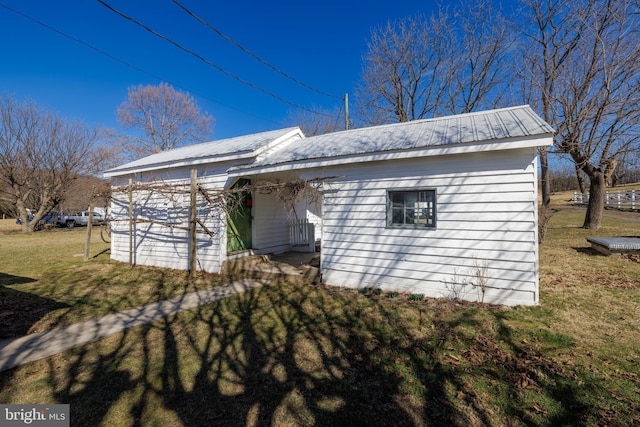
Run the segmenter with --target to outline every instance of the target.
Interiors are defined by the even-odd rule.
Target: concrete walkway
[[[58,353],[101,339],[133,327],[149,323],[172,314],[225,298],[264,285],[262,281],[246,279],[237,281],[217,288],[187,294],[167,300],[128,310],[72,325],[34,334],[30,334],[20,338],[0,341],[0,372],[23,364],[51,356]]]

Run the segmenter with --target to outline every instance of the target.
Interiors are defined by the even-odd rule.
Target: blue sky
[[[112,12],[95,0],[0,0],[0,44],[2,55],[0,70],[0,96],[13,95],[19,100],[30,99],[62,116],[118,129],[115,110],[126,97],[128,86],[142,84],[155,84],[165,81],[194,95],[202,109],[214,116],[216,123],[212,140],[289,126],[288,113],[293,107],[236,81]],[[378,0],[357,1],[327,0],[321,2],[293,1],[229,1],[219,2],[180,0],[182,4],[227,35],[272,64],[307,84],[339,97],[348,92],[351,96],[361,73],[362,59],[371,29],[394,19],[418,13],[431,14],[435,1],[403,1],[393,2]],[[188,15],[170,0],[103,0],[108,4],[177,42],[230,72],[291,102],[311,108],[320,107],[330,109],[341,106],[340,100],[321,95],[295,84],[261,64]],[[110,58],[11,11],[1,6],[7,6],[144,71],[140,71]]]

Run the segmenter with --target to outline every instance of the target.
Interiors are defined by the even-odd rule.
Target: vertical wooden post
[[[94,196],[96,189],[94,185],[92,188],[92,194],[90,199],[89,210],[89,216],[87,224],[87,229],[85,247],[84,257],[84,261],[88,261],[90,253],[90,248],[92,229],[92,222],[94,210]]]
[[[190,194],[190,211],[189,234],[189,271],[190,275],[195,274],[197,265],[197,258],[196,247],[197,243],[196,234],[197,206],[197,170],[192,168],[190,176],[191,181]]]
[[[133,221],[134,217],[133,212],[133,180],[131,177],[129,180],[128,198],[129,196],[129,264],[133,267],[133,231],[134,233]]]

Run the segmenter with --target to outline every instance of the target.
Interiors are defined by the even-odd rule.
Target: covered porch
[[[242,200],[228,215],[226,239],[226,260],[266,255],[278,257],[288,253],[285,261],[298,264],[312,258],[319,252],[322,233],[322,193],[317,186],[312,185],[296,176],[277,176],[259,177],[243,176],[237,178],[230,188],[242,183]]]

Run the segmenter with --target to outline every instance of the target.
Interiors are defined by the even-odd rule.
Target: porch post
[[[191,276],[195,273],[197,266],[196,249],[197,241],[196,237],[197,203],[197,170],[192,168],[190,176],[191,181],[190,192],[190,211],[189,234],[189,271]]]
[[[129,208],[129,262],[130,266],[133,266],[133,238],[134,240],[133,233],[134,229],[133,224],[133,179],[129,178],[128,194]]]

